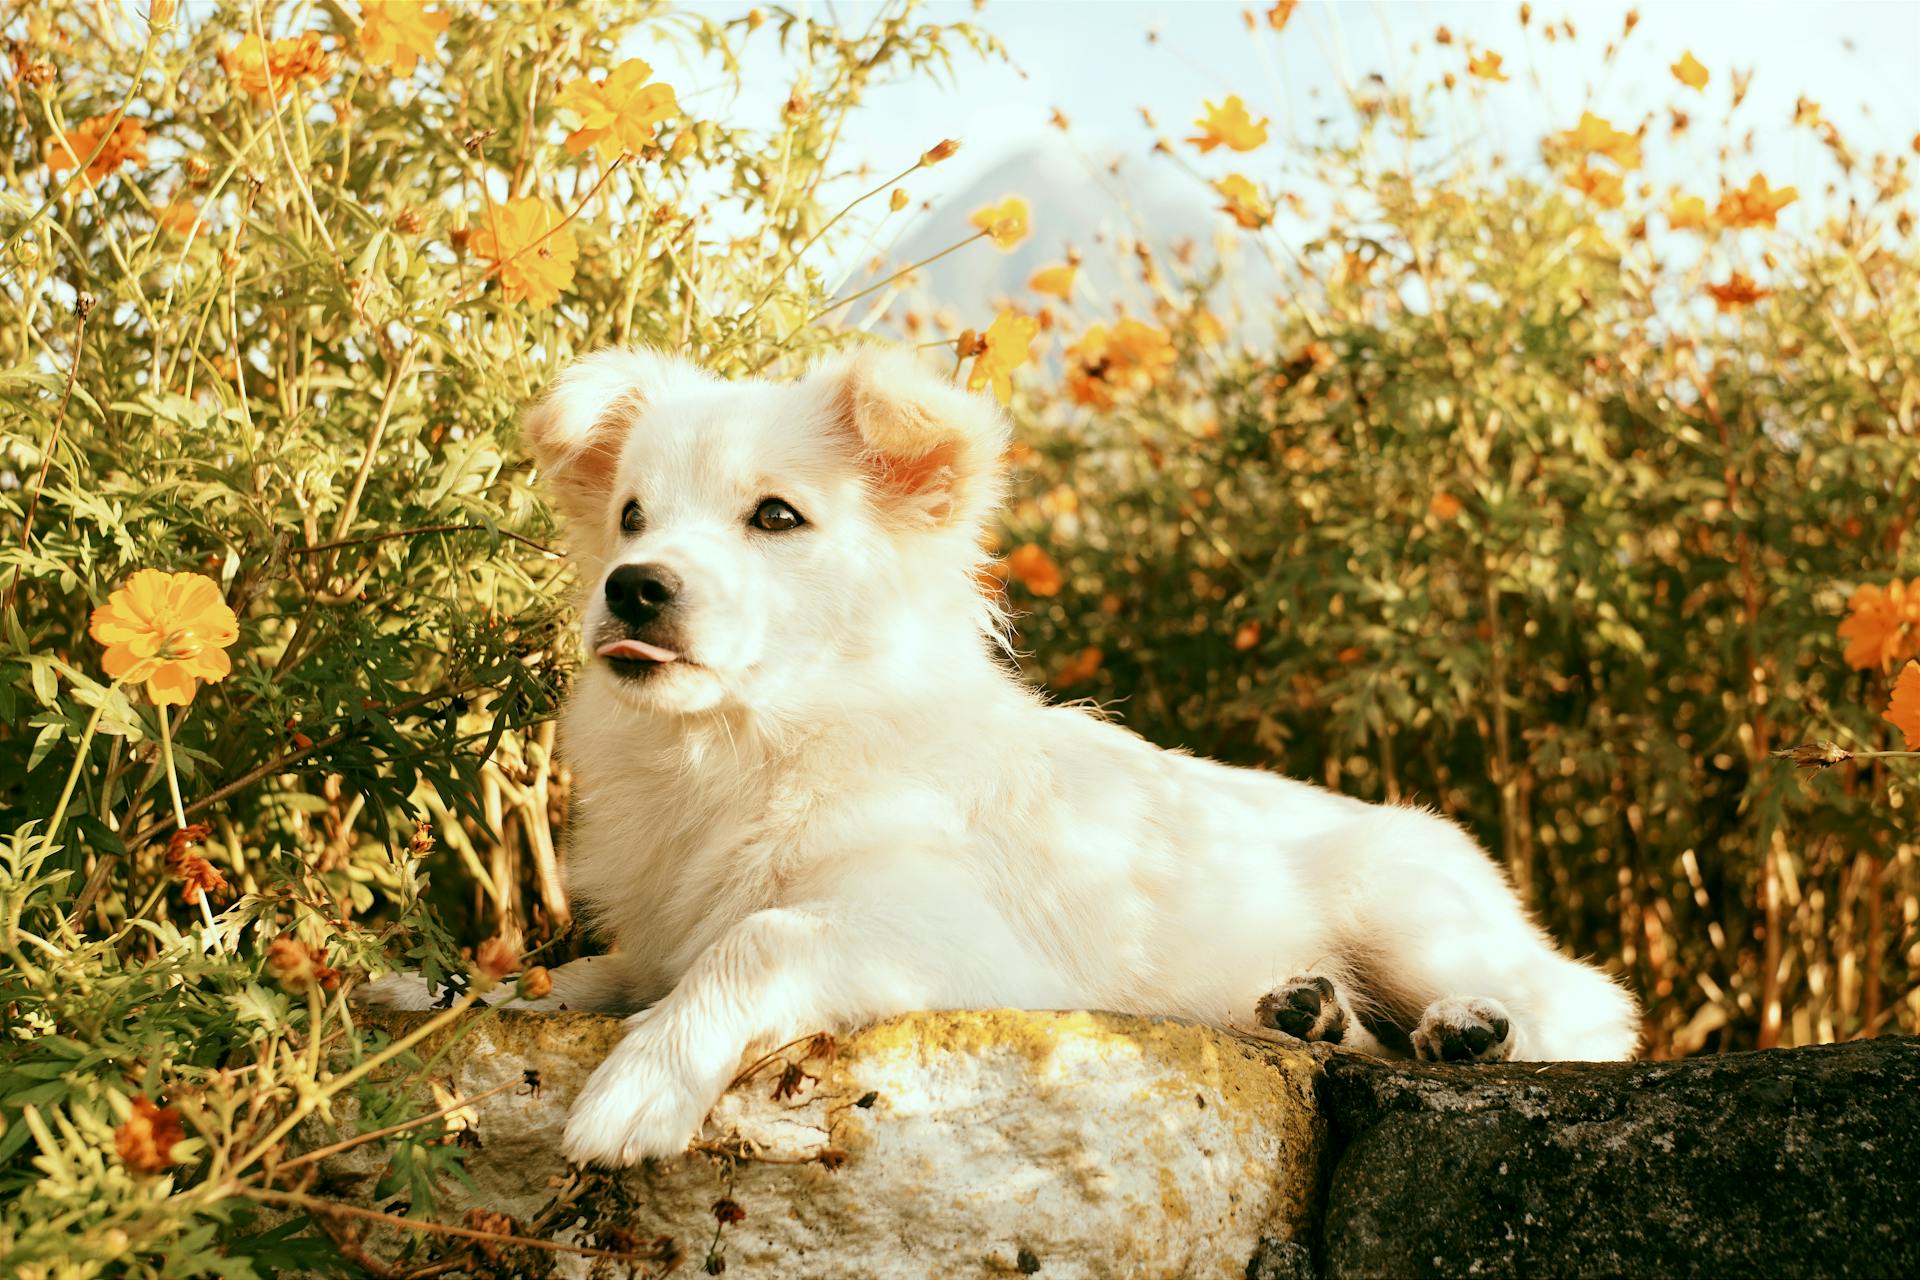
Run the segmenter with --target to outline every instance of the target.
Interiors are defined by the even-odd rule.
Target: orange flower
[[[1683,196],[1676,194],[1669,205],[1666,216],[1671,230],[1697,230],[1705,232],[1712,230],[1713,224],[1703,198],[1698,196]]]
[[[1016,195],[1008,195],[1000,203],[975,210],[969,217],[969,223],[987,234],[1002,251],[1011,251],[1026,239],[1030,233],[1030,209],[1027,201]]]
[[[1733,189],[1723,193],[1714,215],[1720,223],[1731,228],[1758,227],[1775,227],[1778,212],[1798,199],[1796,188],[1791,186],[1772,190],[1763,175],[1755,174],[1745,189]]]
[[[224,650],[238,640],[237,618],[221,597],[218,585],[204,575],[147,570],[137,571],[124,585],[111,593],[107,604],[92,611],[89,630],[93,639],[107,646],[102,665],[110,676],[129,681],[145,681],[150,697],[156,705],[185,705],[193,700],[200,680],[219,681],[228,675],[232,666]]]
[[[1064,689],[1083,682],[1098,673],[1103,663],[1103,650],[1096,646],[1088,646],[1062,664],[1050,682],[1055,689]]]
[[[1691,52],[1687,51],[1677,63],[1671,65],[1670,69],[1675,78],[1685,85],[1696,90],[1701,90],[1708,83],[1710,76],[1708,71],[1694,56]]]
[[[1103,325],[1091,325],[1067,351],[1067,392],[1076,403],[1107,409],[1114,404],[1116,391],[1147,391],[1157,384],[1178,358],[1167,330],[1125,318],[1109,330]]]
[[[1226,203],[1220,206],[1221,211],[1229,214],[1241,228],[1257,230],[1271,223],[1274,213],[1273,206],[1264,196],[1256,184],[1241,174],[1232,173],[1212,184],[1215,190],[1222,196]]]
[[[192,233],[198,218],[197,209],[191,201],[183,198],[176,198],[156,213],[156,225],[169,234],[183,238]]]
[[[1770,296],[1772,291],[1758,287],[1755,281],[1742,272],[1734,271],[1726,282],[1719,284],[1708,283],[1707,291],[1715,300],[1717,310],[1722,314],[1751,304]]]
[[[1554,141],[1559,145],[1586,155],[1600,155],[1610,160],[1624,171],[1638,169],[1642,161],[1638,135],[1616,130],[1607,120],[1589,111],[1583,113],[1579,123],[1574,129],[1555,135]]]
[[[107,133],[110,114],[92,117],[46,144],[46,161],[50,170],[56,174],[85,163],[99,146],[99,153],[86,168],[85,177],[89,183],[99,183],[126,161],[145,165],[147,134],[141,120],[123,115]]]
[[[503,205],[489,205],[484,225],[475,230],[468,244],[475,254],[496,263],[504,299],[510,303],[527,300],[535,311],[552,305],[574,278],[578,248],[570,229],[562,225],[562,216],[536,196],[516,198]]]
[[[325,964],[324,953],[293,937],[281,936],[268,945],[267,966],[279,984],[291,992],[303,993],[315,987],[331,990],[338,986],[339,972]]]
[[[437,37],[447,29],[452,15],[444,11],[428,9],[420,0],[361,0],[362,20],[357,38],[366,64],[390,66],[395,75],[404,79],[411,77],[420,58],[437,63]]]
[[[1223,145],[1240,152],[1251,151],[1267,142],[1269,118],[1254,120],[1238,95],[1228,95],[1222,103],[1205,102],[1205,112],[1193,123],[1201,132],[1187,140],[1205,154]]]
[[[1450,521],[1456,518],[1463,509],[1464,504],[1458,497],[1441,490],[1432,496],[1429,506],[1430,513],[1437,519],[1443,521]]]
[[[475,950],[475,962],[478,975],[492,982],[497,982],[520,967],[521,959],[518,948],[501,936],[496,936],[483,941]]]
[[[1262,632],[1262,625],[1257,619],[1240,624],[1236,631],[1233,640],[1233,646],[1236,651],[1244,651],[1254,648],[1259,642]]]
[[[1908,750],[1920,751],[1920,662],[1908,661],[1895,682],[1889,706],[1883,718],[1902,733]]]
[[[1849,599],[1849,616],[1839,626],[1838,635],[1848,642],[1843,661],[1856,670],[1889,669],[1903,660],[1920,656],[1920,578],[1910,583],[1895,578],[1882,587],[1862,583]]]
[[[144,1095],[133,1097],[131,1115],[115,1131],[115,1148],[124,1165],[135,1173],[154,1174],[164,1172],[176,1163],[171,1153],[175,1146],[186,1139],[179,1111],[171,1107],[158,1107]]]
[[[601,82],[583,76],[564,85],[555,99],[555,104],[579,117],[580,127],[568,135],[564,143],[569,154],[578,154],[591,146],[604,159],[610,158],[602,143],[615,143],[614,150],[639,153],[651,143],[661,122],[679,112],[674,89],[663,83],[649,83],[653,68],[637,57],[621,63]]]
[[[1051,597],[1057,595],[1065,584],[1061,569],[1049,554],[1036,544],[1026,543],[1007,557],[1006,564],[1011,577],[1020,582],[1030,594],[1040,597]]]
[[[1297,6],[1298,0],[1278,0],[1266,11],[1266,21],[1271,28],[1277,31],[1285,28]]]
[[[1060,264],[1043,268],[1035,272],[1028,281],[1028,288],[1037,292],[1057,297],[1063,301],[1070,301],[1078,267],[1068,264]]]
[[[1594,203],[1604,208],[1618,208],[1625,202],[1624,184],[1621,175],[1607,170],[1598,170],[1583,166],[1565,175],[1564,182],[1568,187],[1582,192]]]
[[[1510,79],[1501,70],[1503,59],[1499,54],[1488,51],[1476,56],[1470,57],[1467,68],[1469,73],[1479,78],[1491,81],[1505,82]]]
[[[1009,403],[1012,393],[1011,372],[1027,363],[1031,353],[1031,344],[1041,328],[1037,319],[1010,311],[1001,311],[980,340],[982,344],[975,356],[966,386],[973,392],[989,386],[997,400],[1003,405]]]
[[[295,37],[280,39],[263,46],[258,36],[249,34],[231,48],[220,53],[219,58],[228,74],[244,92],[257,99],[277,98],[291,91],[300,79],[323,81],[333,74],[337,60],[322,47],[319,33],[310,31]]]

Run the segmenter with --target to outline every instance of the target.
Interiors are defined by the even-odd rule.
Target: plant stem
[[[184,829],[188,824],[172,751],[170,720],[164,707],[156,707],[160,731],[161,757],[163,769],[167,778],[177,829]]]

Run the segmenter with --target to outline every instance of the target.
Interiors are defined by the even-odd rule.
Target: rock
[[[1384,1063],[1344,1053],[1325,1060],[1321,1091],[1336,1151],[1327,1190],[1320,1258],[1324,1276],[1873,1276],[1920,1275],[1920,1040],[1888,1040],[1647,1064],[1515,1064],[1467,1068]]]
[[[1317,1065],[1310,1054],[1175,1021],[1087,1013],[967,1012],[910,1015],[868,1028],[833,1047],[798,1045],[736,1084],[713,1113],[705,1151],[620,1174],[581,1176],[563,1163],[556,1148],[569,1102],[621,1032],[611,1017],[503,1012],[473,1019],[459,1037],[446,1041],[433,1075],[462,1098],[538,1073],[539,1090],[511,1089],[472,1104],[465,1165],[472,1187],[445,1178],[435,1217],[454,1223],[473,1208],[512,1216],[518,1229],[595,1246],[679,1251],[691,1273],[721,1256],[731,1273],[752,1276],[1241,1276],[1262,1246],[1307,1258],[1326,1132],[1313,1099]],[[387,1154],[371,1144],[327,1160],[320,1192],[369,1204]],[[563,1274],[586,1274],[587,1258],[550,1254]],[[380,1021],[398,1032],[426,1015],[385,1014]],[[391,1254],[398,1240],[376,1236],[370,1247]]]
[[[568,1104],[622,1031],[610,1017],[502,1012],[469,1018],[461,1033],[420,1046],[442,1088],[464,1099],[506,1085],[460,1114],[470,1186],[443,1176],[435,1219],[631,1254],[753,1277],[1245,1277],[1249,1280],[1434,1276],[1920,1275],[1920,1040],[1896,1039],[1666,1063],[1457,1066],[1385,1062],[1325,1047],[1284,1047],[1175,1021],[1080,1013],[973,1012],[913,1015],[876,1025],[837,1044],[799,1044],[748,1071],[716,1108],[700,1152],[613,1175],[569,1169],[556,1150]],[[392,1150],[370,1143],[325,1160],[315,1194],[387,1209],[374,1193]],[[485,1246],[492,1254],[460,1275],[590,1274],[589,1257]],[[376,1256],[397,1257],[403,1237],[382,1229],[363,1243]],[[303,1135],[317,1146],[353,1130],[350,1108],[331,1129]],[[423,1015],[384,1014],[391,1031],[415,1026]]]

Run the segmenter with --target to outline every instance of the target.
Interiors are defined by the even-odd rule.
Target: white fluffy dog
[[[1597,970],[1563,956],[1527,917],[1498,869],[1462,831],[1427,811],[1367,804],[1296,781],[1165,751],[1081,708],[1046,705],[998,652],[998,617],[976,580],[984,524],[997,504],[1006,427],[996,405],[937,378],[904,354],[866,350],[793,383],[725,382],[654,352],[610,349],[575,363],[528,419],[530,445],[557,495],[584,586],[587,662],[565,715],[564,742],[578,794],[567,866],[573,895],[615,950],[556,970],[551,1004],[632,1013],[625,1037],[574,1102],[564,1144],[571,1159],[621,1165],[683,1151],[747,1052],[907,1011],[949,1008],[1095,1008],[1264,1027],[1375,1053],[1408,1046],[1421,1059],[1624,1058],[1637,1043],[1635,1002]]]

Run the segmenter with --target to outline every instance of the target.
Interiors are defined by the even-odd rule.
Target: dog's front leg
[[[626,1036],[592,1076],[572,1107],[564,1138],[564,1152],[572,1161],[622,1165],[683,1152],[749,1049],[771,1047],[815,1030],[834,1030],[897,1012],[926,1007],[940,995],[936,968],[902,930],[890,929],[863,913],[836,906],[763,909],[735,925],[695,961],[677,986],[658,1004],[628,1019]]]

